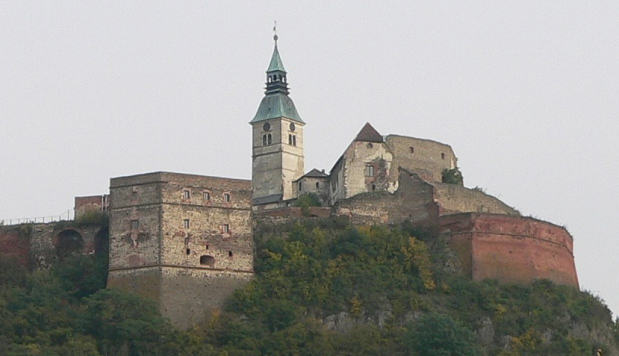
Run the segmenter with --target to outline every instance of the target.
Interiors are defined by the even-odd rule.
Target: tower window
[[[296,135],[293,135],[292,138],[292,142],[293,146],[296,146],[297,145],[296,140]]]
[[[445,154],[443,153],[441,153],[441,159],[445,160],[443,159],[445,159]]]
[[[186,189],[184,190],[183,191],[183,199],[190,199],[190,191]]]
[[[367,165],[366,168],[366,176],[371,177],[375,176],[374,175],[374,166],[372,165]]]
[[[267,136],[267,144],[270,145],[272,144],[272,136],[273,135],[269,134]]]
[[[230,232],[230,228],[229,224],[224,224],[223,223],[222,228],[223,233],[228,233]]]
[[[370,143],[367,143],[366,147],[369,149],[373,148],[373,144],[369,142]]]
[[[190,226],[190,220],[188,219],[183,219],[183,228],[188,229]]]
[[[139,220],[131,220],[131,229],[133,230],[137,230],[139,227]]]
[[[262,142],[263,146],[266,146],[267,144],[267,136],[266,134],[262,136]]]
[[[319,182],[316,182],[316,188],[319,188]]]
[[[233,252],[232,251],[228,251],[228,255],[229,257],[233,257]]]
[[[223,196],[225,202],[230,202],[231,200],[231,198],[230,193],[224,193]]]
[[[411,155],[412,154],[414,154],[414,147],[410,146],[412,147],[409,147]]]
[[[204,191],[203,194],[203,200],[208,201],[211,199],[210,192],[206,191]]]
[[[190,255],[191,251],[188,247],[186,250],[186,254],[189,255]]]
[[[291,145],[292,145],[292,136],[293,135],[289,134],[288,139],[288,144]]]

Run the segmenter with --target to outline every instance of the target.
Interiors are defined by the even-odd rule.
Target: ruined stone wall
[[[19,225],[15,226],[0,226],[0,252],[4,255],[16,259],[21,265],[28,266],[30,263],[30,229],[28,225]]]
[[[433,187],[414,174],[404,170],[400,169],[398,190],[393,193],[385,192],[370,192],[357,195],[351,198],[338,202],[335,208],[338,215],[348,215],[354,224],[365,224],[398,223],[405,221],[409,221],[415,224],[430,226],[435,225],[438,217],[438,208],[433,199]]]
[[[105,226],[93,225],[78,226],[69,221],[62,221],[60,222],[29,224],[25,224],[10,226],[0,226],[0,252],[7,255],[17,258],[19,262],[28,267],[33,269],[42,268],[48,268],[58,261],[58,247],[62,234],[68,232],[74,233],[81,244],[80,248],[71,252],[85,254],[91,254],[95,253],[98,238],[105,238],[107,241],[107,234],[100,235]]]
[[[493,214],[468,213],[442,216],[439,220],[441,233],[448,238],[452,247],[464,263],[465,271],[474,280],[495,279],[501,282],[516,282],[527,283],[537,279],[548,279],[556,283],[568,285],[578,288],[578,280],[574,263],[572,238],[565,228],[546,222],[530,218]]]
[[[457,165],[457,159],[452,149],[449,145],[443,144],[435,141],[395,135],[389,135],[384,139],[387,145],[393,154],[392,170],[390,176],[390,181],[396,181],[398,177],[397,166],[417,174],[425,180],[438,182],[442,182],[442,171],[445,169],[454,169]]]
[[[345,194],[344,198],[349,198],[361,193],[377,191],[387,191],[394,186],[389,184],[389,174],[393,157],[388,147],[384,143],[357,141],[353,141],[344,153],[343,157]]]
[[[481,191],[466,188],[460,185],[448,184],[433,182],[434,190],[434,197],[440,207],[441,215],[446,214],[465,212],[481,212],[499,214],[516,215],[520,215],[518,211],[502,202],[498,199]]]
[[[109,195],[100,195],[96,196],[76,197],[75,196],[74,213],[75,218],[79,218],[88,212],[95,211],[107,211],[109,207]]]

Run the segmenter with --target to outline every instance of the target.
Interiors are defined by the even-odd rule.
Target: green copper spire
[[[271,60],[268,68],[266,73],[278,71],[285,72],[285,70],[278,50],[277,43],[278,36],[274,34],[275,45]]]
[[[274,50],[267,72],[267,78],[265,96],[262,101],[255,116],[250,123],[254,123],[266,120],[283,117],[296,121],[300,123],[304,123],[299,116],[292,100],[289,96],[288,84],[286,79],[287,75],[280,57],[277,45],[278,35],[274,34],[275,45]]]

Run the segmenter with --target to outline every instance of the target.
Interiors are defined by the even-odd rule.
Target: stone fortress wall
[[[31,269],[48,268],[58,261],[61,256],[71,253],[92,254],[99,252],[107,251],[108,237],[108,227],[96,224],[82,225],[76,224],[72,221],[61,221],[48,223],[34,223],[6,226],[0,226],[0,252],[10,257],[16,258],[19,263]]]
[[[158,172],[111,179],[111,194],[110,219],[110,267],[108,286],[129,290],[157,301],[163,315],[171,319],[176,326],[186,328],[202,318],[208,309],[220,306],[224,299],[236,288],[249,280],[253,273],[253,243],[251,227],[251,186],[250,181],[174,173]]]

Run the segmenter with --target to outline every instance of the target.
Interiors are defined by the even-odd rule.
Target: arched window
[[[267,136],[267,143],[268,145],[272,144],[272,136],[273,135],[269,134]]]
[[[293,135],[292,138],[292,142],[293,146],[296,146],[296,135]]]
[[[292,136],[290,133],[288,139],[288,144],[291,145],[292,145]]]
[[[265,134],[264,136],[263,134],[262,141],[263,146],[266,146],[267,144],[267,135]]]

